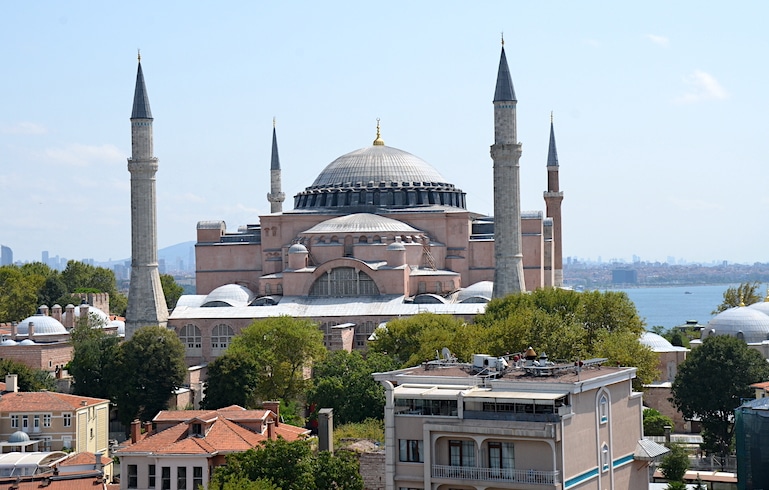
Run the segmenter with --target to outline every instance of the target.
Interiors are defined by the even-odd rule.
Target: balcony
[[[559,471],[546,471],[519,469],[488,468],[463,466],[432,465],[432,478],[440,478],[485,481],[502,481],[511,483],[555,486],[560,484],[560,476]]]

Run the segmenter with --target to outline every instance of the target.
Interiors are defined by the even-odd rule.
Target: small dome
[[[493,291],[493,281],[481,281],[476,283],[472,284],[465,288],[460,289],[457,296],[457,301],[461,303],[476,303],[483,302],[478,300],[478,298],[485,298],[486,302],[490,301]],[[469,300],[474,297],[476,299]]]
[[[677,350],[667,339],[653,332],[648,331],[643,333],[640,339],[641,344],[648,347],[655,352],[669,352]]]
[[[201,306],[204,307],[235,307],[248,306],[255,297],[254,293],[247,288],[243,286],[235,284],[228,284],[216,288],[207,295]]]
[[[109,328],[115,328],[118,336],[125,336],[125,322],[120,320],[113,320],[106,326]]]
[[[17,334],[22,335],[28,335],[30,322],[34,324],[34,335],[45,335],[66,334],[68,332],[61,322],[50,316],[41,314],[37,314],[27,318],[18,324],[17,329]]]
[[[718,314],[711,319],[703,331],[703,338],[708,335],[728,335],[740,338],[749,343],[759,343],[769,339],[769,316],[754,308],[739,306],[724,311]]]
[[[12,339],[11,339],[7,338],[9,339],[4,339],[1,343],[0,341],[0,346],[12,346],[17,345],[17,342]]]
[[[307,249],[304,245],[300,244],[294,244],[289,247],[288,252],[290,254],[308,253]]]
[[[754,309],[763,313],[769,315],[769,301],[762,301],[749,305],[748,308]]]
[[[10,435],[7,443],[20,443],[29,442],[30,438],[28,434],[22,431],[17,431]]]
[[[388,251],[405,251],[406,249],[405,245],[401,242],[394,242],[390,244],[386,247],[387,252]]]
[[[33,340],[29,339],[25,339],[23,340],[16,345],[35,345],[35,343]]]
[[[74,313],[76,318],[80,318],[81,311],[81,307],[88,306],[88,316],[89,318],[93,316],[97,318],[101,326],[107,325],[110,321],[109,317],[105,312],[100,309],[93,306],[84,304],[74,308]]]

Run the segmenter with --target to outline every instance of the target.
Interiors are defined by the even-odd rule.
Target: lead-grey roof
[[[703,341],[706,336],[715,335],[728,335],[741,338],[747,343],[760,343],[769,339],[769,316],[756,309],[743,306],[739,306],[724,311],[718,314],[711,319],[703,331]]]
[[[504,101],[517,101],[514,90],[508,64],[506,58],[504,47],[502,47],[494,98],[493,102]]]
[[[411,235],[420,235],[422,232],[403,222],[383,216],[367,213],[357,213],[333,218],[317,224],[301,234],[372,233],[403,233]]]
[[[131,119],[152,119],[149,101],[144,79],[141,63],[139,62],[138,66],[133,104],[133,109]]]
[[[436,169],[423,160],[405,151],[382,145],[374,145],[356,150],[341,156],[329,164],[318,176],[310,188],[323,188],[328,187],[361,184],[366,186],[370,181],[377,185],[381,182],[389,184],[393,182],[426,183],[446,184],[446,180]]]

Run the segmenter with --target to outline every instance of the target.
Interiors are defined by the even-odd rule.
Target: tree
[[[37,274],[25,275],[18,266],[1,266],[0,271],[0,322],[20,321],[34,314],[37,309],[38,290],[45,284],[45,278]]]
[[[668,426],[672,427],[674,424],[671,418],[661,414],[657,409],[648,408],[643,411],[643,420],[644,436],[663,436],[665,433],[665,427]]]
[[[168,274],[161,274],[160,276],[161,284],[164,294],[168,310],[170,311],[174,309],[179,299],[184,294],[184,289],[181,285],[177,284],[173,276]]]
[[[330,352],[327,358],[314,366],[313,378],[314,386],[308,391],[307,402],[317,408],[333,408],[335,423],[342,424],[361,422],[367,418],[382,419],[384,415],[385,396],[383,387],[372,378],[372,373],[394,370],[397,366],[392,357],[372,351],[365,358],[357,351],[351,352],[343,351]]]
[[[747,282],[742,283],[736,287],[732,286],[726,289],[723,295],[723,300],[721,304],[716,307],[712,314],[717,314],[728,309],[742,305],[748,305],[762,301],[764,299],[757,290],[761,283],[757,281]]]
[[[670,482],[682,482],[689,467],[689,460],[687,452],[681,445],[671,443],[670,450],[662,459],[660,463],[659,468],[665,478]]]
[[[709,336],[703,342],[701,346],[691,352],[685,361],[679,366],[678,373],[672,385],[672,401],[686,418],[700,417],[705,434],[712,439],[719,453],[724,457],[728,454],[733,435],[733,411],[742,404],[742,399],[753,397],[753,391],[749,386],[754,383],[769,380],[769,365],[759,352],[750,348],[740,339],[729,336]]]
[[[269,481],[281,490],[324,490],[328,489],[351,490],[363,490],[363,483],[357,460],[352,455],[345,453],[334,455],[328,452],[313,453],[308,441],[302,440],[289,442],[283,439],[265,441],[260,448],[251,449],[241,453],[234,453],[227,456],[226,465],[217,467],[214,471],[209,488],[213,490],[224,490],[227,483],[231,481]]]
[[[227,351],[208,365],[208,377],[201,406],[206,409],[215,409],[233,405],[239,405],[249,409],[256,406],[255,395],[259,380],[257,374],[257,365],[252,356],[239,352],[238,353]]]
[[[43,390],[54,391],[56,387],[54,379],[45,371],[38,369],[33,369],[22,363],[8,359],[0,359],[0,379],[4,380],[6,375],[11,374],[17,374],[18,387],[20,391],[41,391]]]
[[[254,392],[256,396],[264,400],[284,399],[289,400],[304,392],[306,385],[304,371],[317,361],[321,360],[327,354],[323,342],[323,334],[312,321],[295,319],[288,316],[279,316],[254,322],[235,337],[227,351],[251,359],[255,365],[258,382]]]
[[[162,410],[166,409],[171,393],[182,385],[186,374],[186,366],[184,361],[185,349],[174,331],[158,326],[147,326],[137,330],[131,339],[120,345],[116,358],[117,370],[115,382],[115,396],[121,422],[128,426],[133,419],[149,420]]]
[[[70,342],[73,346],[73,357],[67,367],[74,380],[74,393],[78,395],[110,399],[114,398],[115,378],[117,371],[116,361],[119,357],[120,340],[117,336],[105,333],[101,327],[99,317],[92,314],[85,319],[81,319],[71,332]]]

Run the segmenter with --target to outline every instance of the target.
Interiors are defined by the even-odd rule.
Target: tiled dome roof
[[[724,311],[718,314],[711,319],[703,331],[703,340],[706,336],[713,335],[728,335],[737,337],[742,339],[749,343],[759,343],[769,339],[769,315],[765,314],[754,308],[739,306]]]

